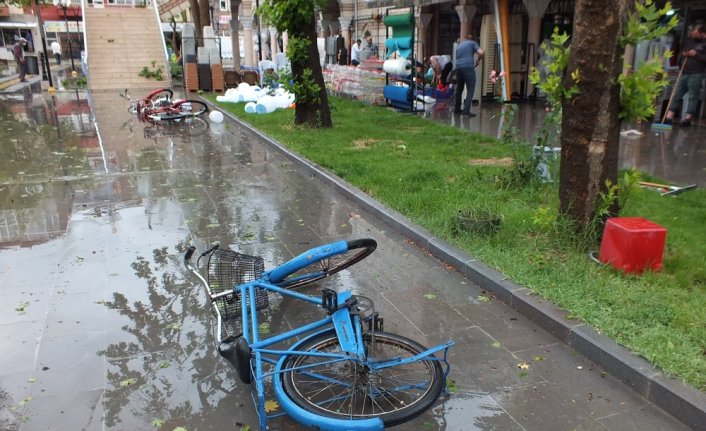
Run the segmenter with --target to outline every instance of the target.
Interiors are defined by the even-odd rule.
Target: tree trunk
[[[195,34],[197,41],[197,46],[203,46],[202,31],[202,26],[200,16],[200,8],[198,0],[189,0],[190,7],[191,11],[191,16],[194,24],[195,30]]]
[[[560,213],[575,221],[578,229],[586,228],[595,218],[600,200],[600,193],[606,190],[606,180],[617,183],[620,120],[618,116],[620,108],[620,92],[617,79],[622,70],[622,51],[618,41],[628,14],[630,0],[576,0],[570,60],[565,81],[566,86],[574,85],[569,75],[578,70],[580,81],[578,85],[580,93],[562,103],[563,113],[561,146],[560,191]],[[613,202],[610,209],[617,214],[617,203]]]
[[[332,123],[326,89],[321,68],[317,43],[316,28],[316,24],[313,15],[311,21],[304,26],[296,36],[310,41],[306,62],[292,62],[292,72],[296,82],[299,78],[303,76],[305,69],[311,69],[313,73],[312,77],[319,88],[319,101],[317,102],[296,100],[294,124],[299,125],[308,125],[312,127],[332,127]]]
[[[199,2],[199,6],[200,22],[202,27],[211,26],[210,12],[210,1],[200,0]],[[215,9],[214,12],[215,14]]]

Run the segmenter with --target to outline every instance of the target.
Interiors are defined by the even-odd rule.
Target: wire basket
[[[212,293],[216,294],[228,290],[232,290],[235,286],[258,279],[264,271],[264,262],[262,258],[243,254],[227,249],[217,249],[209,255],[208,268],[208,283]],[[225,297],[218,298],[215,302],[223,320],[226,321],[241,316],[241,302],[239,293],[235,292]],[[268,293],[265,289],[255,288],[255,310],[265,309],[269,304]],[[250,305],[248,300],[248,308]]]

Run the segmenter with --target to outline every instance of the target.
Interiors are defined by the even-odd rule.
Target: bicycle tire
[[[439,360],[425,359],[398,367],[385,368],[374,373],[352,359],[345,362],[331,363],[329,358],[298,354],[285,357],[280,368],[288,371],[279,373],[286,396],[300,407],[316,415],[340,419],[359,420],[379,417],[386,427],[400,424],[416,417],[428,409],[439,398],[444,386],[444,374]],[[427,350],[422,345],[408,338],[386,332],[376,332],[374,336],[375,344],[371,349],[372,334],[363,334],[368,354],[376,361],[397,357],[410,357]],[[337,335],[333,329],[311,337],[296,349],[300,352],[341,352]],[[423,383],[422,371],[429,383],[421,387],[414,387]],[[301,372],[297,372],[297,367],[307,366]],[[394,375],[394,371],[402,373],[402,378]],[[386,356],[383,349],[391,349]],[[385,384],[399,386],[386,388]],[[321,362],[320,367],[315,364]]]
[[[164,88],[153,91],[144,98],[147,100],[155,101],[160,99],[164,99],[171,100],[173,97],[173,92],[171,89],[167,88]]]
[[[203,114],[208,111],[208,106],[203,102],[196,100],[181,100],[173,104],[173,108],[177,109],[182,116],[181,119],[184,116],[199,116]]]
[[[325,257],[312,261],[309,265],[288,275],[283,279],[275,284],[281,288],[293,289],[306,285],[322,279],[341,271],[360,261],[369,255],[376,249],[377,245],[376,241],[372,239],[359,239],[357,240],[347,241],[347,251],[333,256]]]

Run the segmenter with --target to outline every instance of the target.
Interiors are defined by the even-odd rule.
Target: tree
[[[207,0],[202,0],[203,4],[200,3],[199,0],[189,0],[191,16],[195,27],[197,41],[199,46],[203,46],[203,26],[210,26],[209,4]]]
[[[573,36],[569,63],[564,75],[564,88],[577,88],[567,97],[562,98],[561,166],[560,171],[559,212],[573,220],[581,231],[606,217],[619,213],[617,191],[619,137],[622,118],[637,121],[653,116],[655,97],[666,84],[661,57],[652,58],[633,71],[623,74],[623,56],[626,45],[656,38],[668,33],[676,24],[676,17],[663,21],[671,7],[670,1],[662,8],[658,8],[653,0],[577,0],[575,6]]]
[[[618,80],[622,70],[622,50],[619,43],[629,14],[632,0],[577,0],[575,6],[574,23],[570,58],[565,80],[568,87],[575,84],[570,77],[572,73],[579,75],[578,88],[579,92],[570,99],[564,99],[562,103],[563,116],[562,123],[560,182],[560,213],[569,216],[581,229],[593,222],[602,192],[606,191],[606,181],[616,185],[617,177],[620,125],[620,88]],[[612,209],[617,212],[617,201]]]
[[[316,36],[316,26],[315,11],[324,4],[322,0],[264,0],[258,10],[265,19],[277,28],[280,33],[287,31],[289,37],[287,55],[291,63],[293,82],[292,86],[296,99],[296,103],[294,123],[298,125],[307,125],[313,127],[331,127],[332,123],[326,90],[321,69]]]

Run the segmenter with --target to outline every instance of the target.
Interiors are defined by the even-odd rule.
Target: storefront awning
[[[0,28],[33,28],[37,27],[37,23],[35,22],[11,22],[4,21],[0,22]]]

